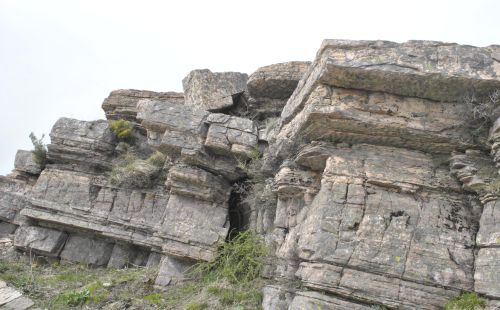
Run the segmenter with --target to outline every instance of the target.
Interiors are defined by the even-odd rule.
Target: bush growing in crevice
[[[220,244],[214,259],[208,262],[201,262],[195,265],[186,272],[186,282],[173,287],[165,294],[161,305],[167,306],[176,306],[175,309],[227,309],[227,307],[235,307],[235,309],[260,309],[262,301],[262,287],[266,284],[261,275],[267,253],[267,249],[262,238],[252,231],[248,230],[239,233],[230,241]],[[185,307],[180,307],[183,303]]]
[[[117,120],[111,121],[109,126],[112,132],[114,133],[118,140],[131,143],[133,142],[133,126],[129,121],[122,119]]]
[[[486,305],[486,301],[482,298],[478,296],[476,292],[468,292],[470,293],[465,293],[459,296],[454,298],[447,302],[444,308],[446,310],[478,310],[483,309]]]
[[[144,160],[138,158],[134,155],[130,153],[126,153],[118,158],[118,162],[112,169],[109,178],[109,182],[113,185],[127,187],[148,188],[154,185],[157,181],[167,157],[160,152],[157,151],[151,155],[148,159]]]
[[[471,112],[471,116],[472,120],[479,123],[480,128],[485,126],[488,127],[490,126],[493,120],[491,119],[494,110],[500,102],[500,90],[496,90],[489,95],[488,98],[479,98],[473,93],[466,95],[463,100],[467,106],[469,106]]]
[[[42,169],[45,167],[47,158],[47,150],[46,146],[43,142],[45,135],[42,135],[40,139],[37,138],[33,132],[31,132],[29,136],[34,148],[32,151],[34,161],[42,167]]]
[[[247,177],[243,182],[238,182],[233,185],[233,191],[240,195],[241,199],[240,203],[248,205],[251,210],[259,210],[274,205],[276,201],[276,197],[272,190],[272,179],[268,179],[262,170],[263,162],[259,152],[257,150],[249,160],[237,159],[238,167],[243,171],[244,171]]]
[[[220,245],[218,249],[216,257],[212,261],[199,263],[191,270],[187,274],[195,277],[199,277],[209,281],[219,279],[224,279],[228,281],[232,284],[246,284],[260,277],[262,271],[264,266],[264,261],[267,254],[267,248],[261,236],[250,230],[246,230],[239,233],[231,240]]]

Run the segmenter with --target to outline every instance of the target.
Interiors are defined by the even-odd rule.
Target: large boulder
[[[219,72],[213,73],[207,69],[202,70],[192,70],[183,80],[183,85],[185,96],[185,104],[189,106],[194,106],[207,111],[217,111],[231,107],[242,93],[247,90],[246,84],[248,79],[248,75],[243,73],[233,72]]]

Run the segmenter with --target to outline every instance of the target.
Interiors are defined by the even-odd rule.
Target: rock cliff
[[[160,264],[156,285],[173,285],[196,261],[212,259],[219,243],[225,240],[231,230],[253,229],[265,239],[270,252],[263,276],[271,280],[263,291],[263,309],[369,309],[376,305],[397,309],[441,309],[449,299],[472,290],[486,299],[488,310],[500,307],[500,118],[500,46],[478,47],[427,41],[407,42],[324,40],[313,62],[292,62],[266,66],[251,74],[194,70],[183,81],[184,93],[125,90],[113,91],[102,105],[108,120],[88,121],[60,118],[52,128],[45,166],[38,165],[29,151],[18,150],[13,173],[0,179],[0,236],[14,235],[14,247],[49,257],[108,267],[142,266]],[[133,135],[125,144],[112,130],[110,122],[122,119],[128,121]],[[129,171],[135,182],[112,182],[118,168]],[[251,177],[259,190],[236,190]],[[258,162],[256,173],[248,167]]]

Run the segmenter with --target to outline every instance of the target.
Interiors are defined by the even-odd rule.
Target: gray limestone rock
[[[232,106],[237,97],[247,90],[247,85],[248,75],[243,73],[233,72],[212,73],[209,69],[202,70],[192,70],[183,80],[183,85],[185,97],[185,104],[189,106],[194,106],[209,111],[218,111]]]

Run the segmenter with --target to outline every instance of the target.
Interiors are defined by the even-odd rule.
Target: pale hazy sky
[[[480,46],[500,43],[500,0],[402,1],[355,1],[351,0],[333,1],[274,1],[270,0],[228,1],[207,0],[195,1],[130,1],[88,0],[82,1],[0,0],[0,174],[8,174],[13,167],[16,149],[32,149],[28,136],[31,130],[39,136],[45,132],[47,141],[52,125],[60,117],[64,116],[87,120],[105,118],[100,105],[111,90],[129,88],[159,91],[182,91],[181,79],[192,69],[208,68],[214,71],[237,71],[251,73],[260,66],[294,60],[312,60],[323,39],[381,39],[401,42],[412,39],[438,40]]]

